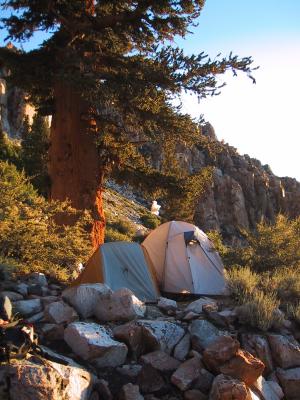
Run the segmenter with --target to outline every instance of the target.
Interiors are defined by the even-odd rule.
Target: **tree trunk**
[[[99,156],[95,142],[95,123],[89,115],[89,107],[86,103],[74,89],[62,83],[57,83],[54,88],[55,106],[55,111],[52,122],[51,131],[51,138],[49,172],[51,179],[51,199],[63,201],[69,199],[72,205],[75,209],[82,210],[86,209],[92,212],[93,224],[91,228],[91,239],[94,248],[98,247],[104,240],[105,219],[104,216],[102,196],[103,190],[103,169],[101,166]],[[66,216],[61,216],[58,222],[62,224],[72,224],[76,221],[65,218]]]

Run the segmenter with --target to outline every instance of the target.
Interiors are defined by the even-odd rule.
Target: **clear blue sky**
[[[196,99],[190,96],[184,96],[185,109],[195,117],[203,113],[205,117],[215,128],[218,137],[236,147],[241,152],[261,160],[263,164],[269,164],[276,175],[296,177],[300,181],[299,149],[300,145],[299,103],[300,85],[300,0],[207,0],[199,20],[199,26],[192,29],[194,35],[188,35],[185,40],[181,39],[176,40],[176,44],[183,47],[187,53],[207,52],[213,58],[220,52],[224,55],[228,55],[230,51],[241,56],[251,55],[260,69],[254,73],[258,83],[254,85],[243,76],[233,79],[231,74],[225,77],[227,85],[219,97],[202,100],[199,104]],[[33,43],[35,47],[42,40],[40,32]],[[24,50],[34,46],[32,41],[29,46],[24,44]],[[1,31],[0,44],[2,44],[4,36]]]

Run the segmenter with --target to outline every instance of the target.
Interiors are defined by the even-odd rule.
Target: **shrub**
[[[258,290],[255,290],[248,294],[246,302],[238,308],[238,313],[240,322],[265,331],[276,325],[281,325],[283,319],[283,315],[278,308],[279,306],[279,302],[276,297],[276,293],[264,293]]]
[[[296,303],[300,301],[300,273],[299,269],[287,268],[282,269],[278,269],[272,275],[270,279],[270,283],[274,291],[276,291],[278,299],[284,302]]]
[[[110,227],[115,230],[122,234],[129,236],[132,236],[135,232],[135,230],[133,226],[129,221],[122,219],[118,219],[118,220],[110,222],[107,223],[108,227]]]
[[[299,302],[295,304],[288,304],[287,307],[287,316],[292,319],[294,319],[299,325],[300,323],[300,302]]]
[[[150,229],[154,229],[158,227],[160,224],[161,223],[159,218],[153,214],[149,213],[145,214],[143,214],[140,218],[141,223],[146,227]]]
[[[226,276],[227,286],[232,296],[239,304],[243,304],[247,300],[249,296],[256,288],[258,284],[259,280],[259,276],[248,267],[233,266],[230,270],[226,271]]]
[[[107,226],[105,232],[105,242],[124,241],[132,241],[132,237],[125,234],[121,233],[117,230],[116,230],[111,227]]]
[[[0,161],[0,258],[14,261],[18,272],[25,272],[40,271],[60,279],[68,279],[79,262],[84,262],[91,253],[90,238],[85,227],[91,222],[89,215],[85,213],[79,214],[66,203],[54,202],[48,202],[42,197],[38,195],[23,173],[18,172],[15,166]],[[77,219],[75,226],[58,226],[55,222],[55,216],[61,213],[76,215]]]

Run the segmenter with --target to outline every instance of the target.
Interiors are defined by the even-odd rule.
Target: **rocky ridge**
[[[35,273],[17,280],[7,276],[1,281],[2,317],[5,311],[5,319],[23,318],[22,326],[33,326],[39,341],[39,346],[33,346],[25,357],[0,363],[0,398],[7,399],[55,400],[60,399],[105,400],[153,400],[157,399],[214,400],[298,400],[300,391],[300,329],[287,320],[267,332],[249,332],[239,321],[238,311],[226,297],[217,300],[206,297],[178,303],[168,298],[160,298],[157,304],[145,304],[138,300],[129,289],[120,289],[114,292],[104,284],[88,284],[67,288],[58,283],[49,282],[43,274]]]

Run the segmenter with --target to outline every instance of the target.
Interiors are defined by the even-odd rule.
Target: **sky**
[[[205,51],[212,59],[219,53],[225,56],[232,52],[242,57],[251,55],[255,65],[261,67],[253,73],[257,83],[253,85],[251,80],[242,74],[235,78],[229,73],[219,78],[221,83],[225,80],[227,84],[220,96],[204,99],[199,102],[195,97],[186,94],[183,99],[184,110],[194,117],[199,117],[201,113],[214,127],[218,138],[237,148],[239,152],[260,160],[264,164],[268,164],[276,175],[294,177],[300,181],[300,129],[298,108],[300,91],[300,0],[294,0],[222,0],[207,0],[198,22],[198,27],[192,29],[193,33],[184,39],[177,39],[175,43],[190,54]],[[39,33],[33,42],[24,45],[25,50],[36,46],[44,37]],[[3,32],[0,42],[3,45]]]

